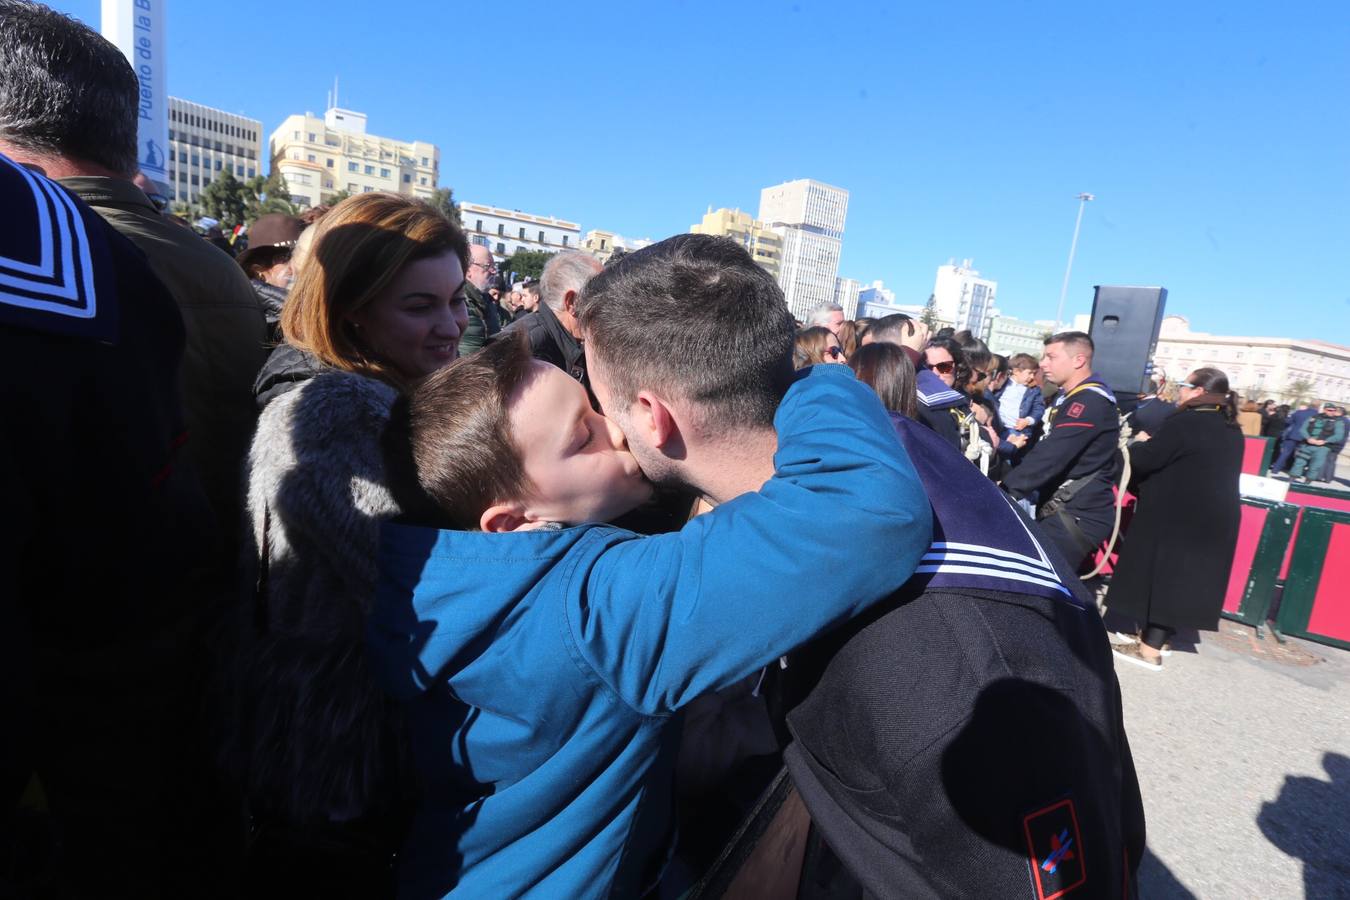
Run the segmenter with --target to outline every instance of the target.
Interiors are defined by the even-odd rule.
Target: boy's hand
[[[1021,449],[1025,447],[1028,441],[1027,435],[1013,434],[1006,439],[1010,444],[1019,449]]]
[[[1024,417],[1017,420],[1014,426],[1015,430],[1021,430],[1030,427],[1033,423],[1034,420],[1028,417]]]

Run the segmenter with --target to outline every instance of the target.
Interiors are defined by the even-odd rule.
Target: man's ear
[[[650,391],[643,390],[638,392],[630,412],[630,420],[648,445],[674,458],[682,458],[684,454],[684,436],[675,412],[666,400]]]
[[[564,293],[563,300],[563,309],[570,315],[575,316],[575,306],[578,292],[574,290],[569,290]]]
[[[538,524],[517,501],[506,503],[495,504],[485,509],[480,518],[480,529],[487,533],[503,533],[528,530]]]

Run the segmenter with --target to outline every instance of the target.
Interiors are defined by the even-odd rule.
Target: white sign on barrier
[[[166,70],[165,10],[167,0],[102,0],[102,35],[123,52],[131,63],[140,83],[138,126],[138,163],[140,170],[152,179],[163,184],[169,183],[166,167],[168,148],[167,135],[168,101]]]
[[[1272,478],[1263,477],[1246,473],[1241,473],[1239,479],[1239,491],[1242,496],[1278,502],[1285,502],[1290,485],[1288,481]]]

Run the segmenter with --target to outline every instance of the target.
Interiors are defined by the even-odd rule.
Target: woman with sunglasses
[[[1244,450],[1244,436],[1236,423],[1237,405],[1225,373],[1209,367],[1193,371],[1178,390],[1179,407],[1153,436],[1143,435],[1130,447],[1131,489],[1139,496],[1138,507],[1113,577],[1107,602],[1111,610],[1133,618],[1144,626],[1137,641],[1112,648],[1118,657],[1151,671],[1160,671],[1166,645],[1177,628],[1216,630],[1241,522],[1238,485]]]
[[[797,335],[794,356],[794,366],[798,369],[817,364],[847,364],[847,359],[838,338],[825,327],[815,326],[802,331]]]

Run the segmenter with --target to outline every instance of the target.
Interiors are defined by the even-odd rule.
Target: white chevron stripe
[[[39,191],[37,174],[0,156],[0,161],[19,172],[28,184],[33,193],[38,213],[38,229],[40,240],[40,256],[37,265],[6,257],[0,257],[0,263],[9,269],[43,278],[51,278],[55,272],[55,263],[52,253],[52,224],[49,204],[43,202],[43,196]]]
[[[1039,559],[1014,552],[980,545],[956,542],[933,542],[930,549],[940,551],[949,550],[980,553],[1028,564],[1050,573],[1054,573],[1053,567],[1044,556]],[[1033,545],[1040,549],[1032,537]]]
[[[88,235],[78,208],[68,194],[49,180],[7,160],[0,160],[21,173],[33,195],[38,211],[40,258],[37,266],[10,258],[0,258],[0,264],[10,272],[0,270],[0,288],[6,287],[54,298],[50,301],[0,291],[0,300],[10,305],[82,319],[95,318],[97,311],[93,268]],[[55,242],[59,237],[61,257],[57,258]],[[50,209],[57,210],[54,222]],[[55,280],[49,283],[38,278]]]
[[[980,555],[961,553],[928,553],[921,560],[925,562],[965,562],[1018,570],[1042,577],[1049,577],[1058,580],[1057,574],[1038,565],[1032,565]]]
[[[923,565],[915,569],[916,574],[962,574],[1017,581],[1052,588],[1072,598],[1072,592],[1061,583],[1014,572],[991,570],[982,567],[945,564],[940,565]]]

